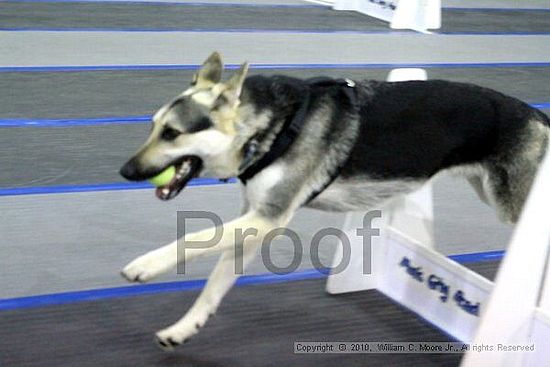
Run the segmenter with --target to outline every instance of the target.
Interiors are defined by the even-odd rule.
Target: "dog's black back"
[[[364,103],[361,114],[361,132],[350,157],[349,165],[342,171],[343,175],[353,175],[356,170],[367,171],[380,178],[403,177],[430,177],[441,170],[453,166],[479,162],[495,156],[510,142],[515,140],[526,127],[529,119],[538,117],[536,110],[523,102],[492,90],[474,85],[436,80],[432,81],[414,81],[394,83],[380,82],[367,82],[366,84],[372,91],[370,98]]]

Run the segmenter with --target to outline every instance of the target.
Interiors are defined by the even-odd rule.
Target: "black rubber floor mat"
[[[390,31],[388,25],[383,21],[354,12],[342,11],[334,11],[327,7],[295,7],[219,6],[185,6],[174,4],[143,4],[45,3],[35,2],[13,3],[0,3],[0,23],[3,29],[106,29],[129,30],[270,30],[323,31]],[[550,32],[550,24],[547,11],[525,10],[444,9],[442,13],[442,32],[460,33],[531,32],[543,33]]]
[[[111,71],[55,72],[0,72],[0,87],[10,91],[0,95],[0,119],[59,119],[151,115],[162,105],[187,88],[197,70],[117,70]],[[530,67],[488,67],[462,68],[458,66],[450,68],[431,67],[426,69],[429,79],[443,79],[460,82],[473,83],[496,90],[532,103],[550,102],[550,91],[546,86],[550,84],[550,66]],[[325,68],[321,67],[273,69],[265,68],[259,69],[251,69],[249,75],[266,75],[281,74],[301,78],[324,76],[340,78],[385,80],[392,68],[342,67]],[[227,69],[224,74],[227,78],[233,72]],[[371,61],[366,58],[365,65]],[[205,54],[215,50],[206,50]]]
[[[333,296],[324,291],[325,279],[287,283],[239,287],[232,290],[219,310],[198,335],[172,353],[163,352],[153,344],[153,332],[177,320],[188,308],[196,296],[196,292],[169,293],[12,311],[0,312],[0,365],[4,367],[41,366],[134,366],[341,366],[458,366],[461,354],[434,355],[426,354],[293,354],[293,343],[297,341],[450,341],[449,337],[443,334],[409,311],[391,301],[377,291],[369,291]]]
[[[135,4],[53,3],[2,3],[0,9],[2,28],[61,29],[112,29],[135,30],[260,30],[332,31],[337,30],[362,31],[388,31],[387,23],[355,12],[338,12],[322,7],[300,8],[276,7],[214,6],[198,6]]]
[[[471,263],[463,264],[467,267],[486,278],[490,280],[494,280],[500,264],[500,261],[485,261],[483,262]]]

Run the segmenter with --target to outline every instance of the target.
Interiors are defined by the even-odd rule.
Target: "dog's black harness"
[[[307,86],[306,95],[302,104],[292,118],[287,120],[273,142],[269,151],[259,158],[255,159],[258,153],[259,142],[254,137],[247,142],[243,148],[243,163],[240,168],[240,173],[238,177],[245,186],[246,182],[272,163],[286,152],[299,134],[306,120],[310,105],[311,99],[311,87],[330,87],[341,86],[354,110],[356,110],[358,106],[355,82],[349,79],[334,79],[322,77],[306,80]],[[343,162],[331,175],[330,179],[319,189],[313,192],[306,201],[306,203],[312,200],[334,181],[339,174],[346,162]]]

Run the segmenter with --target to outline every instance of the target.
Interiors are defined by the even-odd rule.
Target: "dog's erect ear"
[[[222,58],[218,52],[213,52],[205,61],[201,67],[195,75],[193,80],[192,85],[200,87],[210,87],[215,84],[220,82],[223,68]]]
[[[234,135],[236,130],[235,125],[238,119],[237,112],[237,108],[240,102],[240,97],[245,79],[248,71],[248,63],[244,63],[240,67],[227,82],[220,84],[221,88],[221,92],[218,96],[212,108],[210,116],[212,117],[219,129],[227,134]]]
[[[241,94],[244,81],[248,72],[249,65],[246,61],[240,67],[234,74],[225,84],[226,88],[223,94],[229,104],[234,105],[238,101]]]

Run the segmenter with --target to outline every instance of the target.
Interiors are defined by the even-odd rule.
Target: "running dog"
[[[200,296],[185,316],[173,325],[156,333],[158,344],[169,350],[195,335],[214,312],[239,275],[234,274],[235,248],[241,246],[240,259],[245,266],[252,259],[265,234],[274,229],[286,226],[296,210],[302,206],[333,211],[363,211],[379,207],[396,196],[414,191],[441,171],[453,170],[466,178],[483,201],[494,208],[503,222],[514,223],[518,219],[539,165],[547,149],[550,136],[550,121],[546,115],[519,100],[480,86],[439,80],[398,82],[358,81],[323,78],[304,80],[282,76],[247,76],[248,64],[243,64],[226,82],[221,79],[223,66],[219,53],[213,53],[197,72],[189,88],[161,108],[153,117],[152,130],[145,144],[120,170],[122,176],[131,181],[147,180],[173,165],[177,173],[169,183],[156,189],[156,195],[163,200],[173,199],[193,177],[240,178],[244,189],[242,216],[223,225],[223,235],[214,246],[202,249],[185,248],[185,260],[219,252],[221,256]],[[175,267],[184,251],[178,251],[176,241],[135,259],[123,269],[122,275],[132,282],[145,282]],[[185,240],[202,241],[214,238],[215,228],[185,235]],[[234,230],[253,228],[256,234],[235,243]]]

